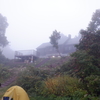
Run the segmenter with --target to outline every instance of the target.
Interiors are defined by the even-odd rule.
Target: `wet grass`
[[[8,85],[8,87],[0,88],[0,100],[1,100],[2,97],[6,91],[9,87]]]

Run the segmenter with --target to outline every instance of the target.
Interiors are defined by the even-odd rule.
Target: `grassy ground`
[[[9,87],[4,87],[6,88],[0,88],[0,100],[1,100],[2,97],[6,91]]]
[[[68,99],[66,97],[57,97],[56,98],[54,96],[44,97],[43,96],[32,96],[32,97],[30,97],[30,100],[72,100],[69,98]],[[50,59],[51,60],[45,63],[44,64],[40,69],[42,68],[42,69],[45,69],[43,66],[48,66],[52,64],[52,66],[54,66],[54,67],[57,66],[57,64],[55,64],[56,61],[57,63],[61,61],[59,59]],[[16,82],[15,82],[9,85],[11,85],[3,88],[0,88],[0,100],[1,100],[2,97],[8,88],[16,84]],[[14,68],[12,68],[13,70],[12,71],[16,74],[20,73],[21,71],[25,70],[26,68],[25,66],[24,67],[21,65],[19,67],[14,67]],[[45,68],[48,69],[49,67]],[[51,70],[52,68],[50,68]],[[45,65],[48,64],[48,65]],[[57,61],[59,61],[57,62]],[[37,62],[38,63],[38,62]],[[54,68],[53,68],[54,69]]]

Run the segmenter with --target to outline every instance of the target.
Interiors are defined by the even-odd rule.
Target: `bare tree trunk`
[[[59,51],[59,49],[56,49],[59,54],[59,56],[61,56],[62,58],[62,56]]]

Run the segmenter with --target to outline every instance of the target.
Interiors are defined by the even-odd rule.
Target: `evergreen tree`
[[[93,13],[93,15],[89,24],[87,28],[87,31],[94,33],[99,30],[100,30],[100,9],[99,9],[94,12],[96,13]]]
[[[79,44],[77,45],[76,46],[78,50],[86,50],[84,51],[88,52],[88,54],[92,55],[97,58],[99,58],[100,56],[99,57],[100,53],[100,9],[98,10],[96,10],[96,11],[93,15],[89,25],[87,28],[87,30],[82,30],[80,31],[81,37]]]
[[[73,67],[73,73],[75,73],[75,75],[83,79],[84,81],[85,77],[92,75],[99,75],[100,77],[100,32],[99,28],[100,24],[100,10],[96,10],[96,11],[93,15],[90,23],[87,29],[88,30],[82,30],[80,31],[81,37],[80,41],[78,45],[76,45],[77,51],[71,55],[73,56],[71,57],[74,57],[73,64],[74,62]]]

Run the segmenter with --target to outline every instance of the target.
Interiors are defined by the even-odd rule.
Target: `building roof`
[[[61,37],[58,41],[59,46],[60,45],[64,43],[68,38],[68,37],[63,34],[61,34]],[[38,48],[37,46],[37,49],[42,48],[44,48],[48,46],[52,46],[53,45],[49,42],[41,44]]]
[[[37,46],[37,49],[42,48],[44,48],[48,46],[53,46],[48,42],[46,43],[41,44],[38,48]]]
[[[69,39],[69,40],[66,44],[66,45],[73,44],[78,44],[80,39],[79,37],[77,37],[73,38]]]
[[[60,45],[64,44],[67,45],[74,44],[78,44],[79,43],[79,39],[81,38],[77,37],[73,38],[65,36],[64,34],[61,34],[61,37],[58,41],[59,46]],[[38,48],[37,46],[37,49],[44,48],[50,46],[51,46],[53,45],[49,42],[41,44]]]

